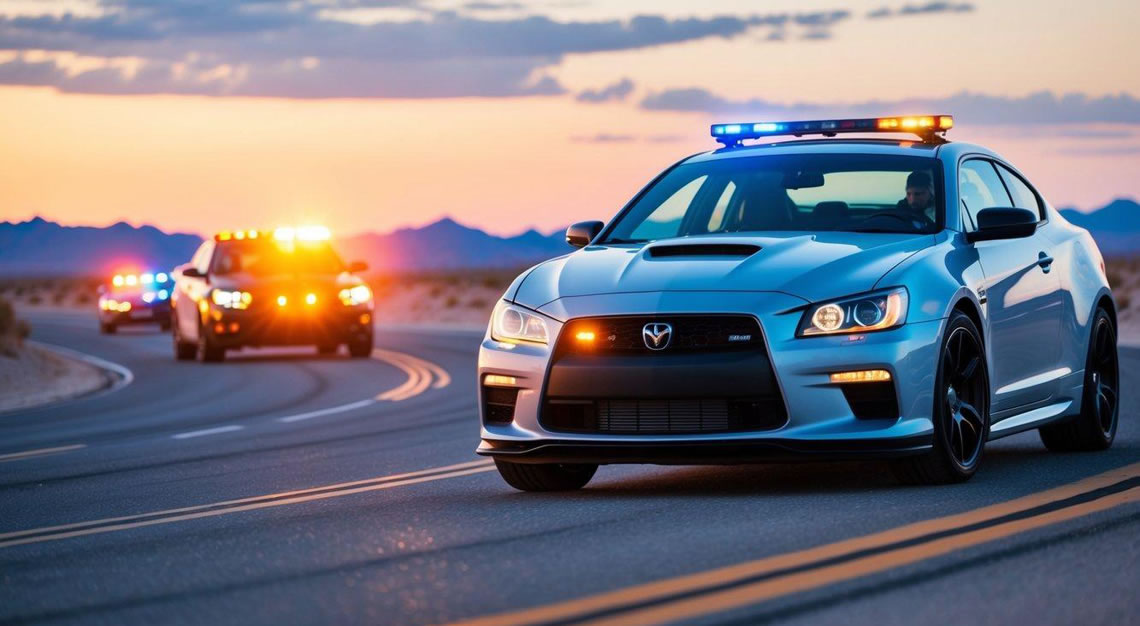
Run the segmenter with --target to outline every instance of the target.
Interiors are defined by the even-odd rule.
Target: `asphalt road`
[[[701,623],[1043,623],[1120,624],[1140,621],[1140,469],[1140,351],[1122,350],[1123,414],[1116,445],[1102,454],[1051,454],[1031,432],[991,443],[981,472],[967,484],[935,488],[899,486],[878,463],[676,468],[644,466],[604,466],[587,489],[573,494],[526,494],[513,491],[478,457],[474,381],[476,336],[460,333],[380,333],[378,358],[319,357],[306,350],[245,352],[217,366],[173,361],[167,336],[146,328],[100,337],[90,316],[47,314],[32,317],[33,338],[113,361],[131,370],[134,380],[116,390],[32,411],[0,415],[0,622],[267,624],[437,623],[494,615],[503,622],[605,620],[630,623],[675,618]]]

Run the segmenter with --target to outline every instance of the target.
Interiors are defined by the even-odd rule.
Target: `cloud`
[[[906,5],[896,10],[885,7],[869,12],[866,18],[873,19],[878,19],[924,15],[965,13],[975,11],[975,6],[969,3],[959,3],[935,1],[920,5]]]
[[[597,103],[618,100],[624,100],[634,89],[634,82],[628,78],[623,78],[614,84],[605,86],[599,89],[586,89],[577,94],[576,99],[581,102]]]
[[[1140,124],[1140,99],[1126,93],[1097,97],[1074,93],[1058,96],[1045,90],[1022,97],[1007,97],[963,92],[944,98],[919,98],[889,101],[871,101],[859,103],[806,103],[780,104],[761,99],[733,100],[721,97],[701,88],[669,89],[649,94],[639,105],[646,110],[703,112],[754,116],[758,118],[867,117],[924,112],[953,114],[957,121],[979,124],[1113,123]]]
[[[519,2],[494,2],[476,1],[474,2],[468,2],[463,5],[463,9],[475,11],[503,11],[522,10],[526,6]]]
[[[188,93],[282,97],[414,97],[503,96],[561,93],[565,90],[547,73],[567,55],[649,48],[712,38],[734,38],[757,28],[782,29],[794,24],[820,34],[851,16],[847,10],[673,19],[655,15],[638,15],[627,20],[559,21],[539,15],[504,19],[480,19],[451,12],[430,11],[416,0],[101,0],[97,15],[0,16],[0,51],[44,51],[78,56],[106,67],[108,59],[135,59],[140,70],[134,73],[107,67],[80,71],[57,58],[45,66],[41,58],[16,57],[0,67],[0,84],[51,86],[61,90],[97,93]],[[411,9],[424,12],[421,18],[399,21],[354,21],[350,16],[362,9]],[[473,0],[468,6],[508,8],[515,3]]]

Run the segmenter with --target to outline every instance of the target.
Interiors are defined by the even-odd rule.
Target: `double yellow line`
[[[443,368],[429,361],[404,353],[376,348],[372,354],[373,358],[386,362],[402,370],[408,377],[404,383],[397,387],[377,395],[375,400],[400,401],[422,394],[430,388],[438,389],[448,386],[451,382],[451,377]]]
[[[466,625],[587,623],[594,624],[641,624],[681,621],[753,605],[775,598],[881,572],[1028,531],[1140,501],[1140,462],[1074,483],[991,506],[795,552],[535,608],[459,622]]]
[[[361,493],[477,474],[495,469],[491,460],[482,459],[453,465],[362,480],[340,483],[305,489],[132,515],[4,533],[0,533],[0,549],[28,544],[45,542],[132,529],[136,528],[225,515],[241,512],[340,497]]]

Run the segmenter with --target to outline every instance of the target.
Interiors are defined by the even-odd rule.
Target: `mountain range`
[[[134,226],[121,222],[103,228],[65,226],[38,217],[24,222],[0,222],[0,276],[60,276],[105,275],[127,265],[158,270],[171,268],[188,260],[202,240],[198,235],[185,233],[166,233],[152,226]],[[425,271],[467,268],[511,268],[520,267],[569,252],[562,229],[546,235],[534,230],[510,237],[499,237],[445,218],[423,227],[400,229],[386,234],[366,233],[340,238],[337,245],[345,259],[366,261],[374,271]],[[1071,222],[1089,230],[1106,256],[1140,254],[1140,204],[1130,199],[1118,199],[1101,208],[1087,213],[1071,208],[1062,209],[1061,213]]]

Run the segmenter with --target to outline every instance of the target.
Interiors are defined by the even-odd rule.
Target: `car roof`
[[[996,156],[992,151],[975,145],[963,143],[928,143],[916,140],[853,138],[823,138],[752,144],[745,146],[726,148],[694,155],[686,159],[684,163],[693,163],[754,156],[775,156],[797,154],[867,154],[953,158],[968,153],[977,153]]]

